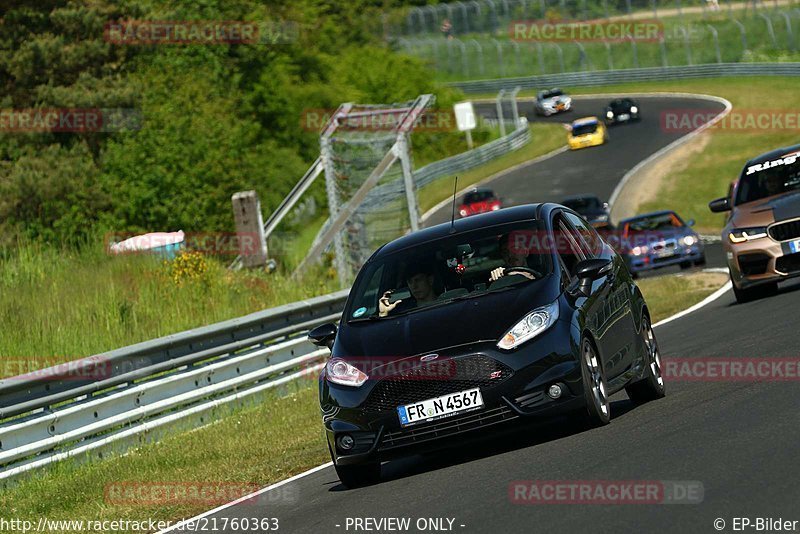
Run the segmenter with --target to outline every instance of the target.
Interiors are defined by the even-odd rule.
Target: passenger
[[[429,304],[436,300],[437,296],[434,286],[434,270],[430,265],[422,263],[414,263],[409,270],[406,276],[406,283],[411,293],[411,297],[406,299],[400,299],[390,304],[390,300],[392,293],[396,290],[389,290],[385,292],[379,300],[379,317],[385,317],[390,313],[396,310],[398,313],[410,310],[419,306]]]

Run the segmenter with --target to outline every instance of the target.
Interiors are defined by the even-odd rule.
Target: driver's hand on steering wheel
[[[500,267],[495,269],[490,272],[490,282],[494,282],[500,279],[501,277],[506,276],[511,274],[520,275],[532,280],[536,278],[532,273],[522,270],[518,270],[513,267],[508,268]]]

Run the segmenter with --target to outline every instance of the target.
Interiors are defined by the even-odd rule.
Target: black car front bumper
[[[458,372],[452,376],[434,380],[417,378],[413,373],[372,379],[358,388],[332,384],[323,377],[320,383],[320,395],[324,426],[329,446],[337,464],[345,465],[385,459],[440,447],[447,444],[449,439],[477,429],[484,429],[522,417],[546,417],[579,409],[584,405],[582,381],[577,346],[570,324],[565,321],[557,321],[548,331],[514,351],[508,352],[499,350],[493,342],[484,342],[438,351],[437,366],[444,362],[453,363]],[[468,389],[480,387],[484,407],[433,421],[402,427],[396,407]],[[337,445],[337,438],[348,433],[356,444],[346,451]],[[561,397],[553,400],[546,391],[554,384],[560,384],[562,391]],[[419,356],[406,359],[418,361]],[[424,363],[414,368],[423,369]]]

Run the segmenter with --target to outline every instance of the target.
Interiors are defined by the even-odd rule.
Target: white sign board
[[[474,129],[476,126],[476,120],[472,102],[462,102],[454,105],[454,110],[458,131],[468,131]]]

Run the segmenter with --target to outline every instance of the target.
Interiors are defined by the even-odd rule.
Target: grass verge
[[[718,289],[728,281],[728,275],[720,273],[699,272],[685,275],[681,274],[641,279],[637,283],[650,309],[653,324],[683,310],[700,301]]]
[[[142,447],[127,455],[89,464],[75,465],[66,462],[0,493],[0,507],[6,517],[36,520],[40,517],[55,519],[125,519],[133,521],[150,519],[175,520],[191,516],[216,506],[219,502],[181,502],[180,498],[155,502],[117,502],[106,497],[107,488],[118,487],[133,488],[135,483],[154,484],[170,483],[178,487],[200,483],[210,485],[239,484],[248,490],[269,485],[329,460],[320,426],[316,388],[307,386],[285,397],[270,396],[260,405],[233,410],[230,416],[214,424]],[[723,284],[726,276],[712,273],[694,273],[639,281],[655,322],[697,303]]]

